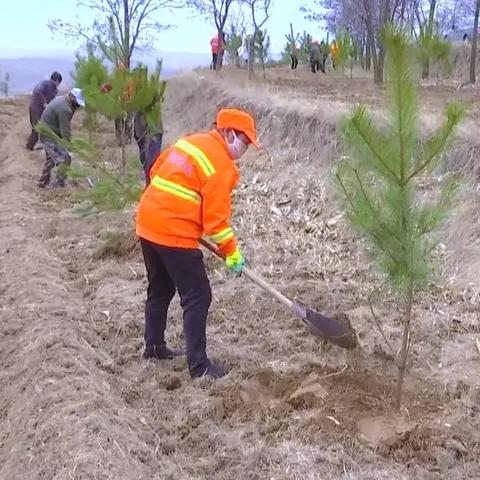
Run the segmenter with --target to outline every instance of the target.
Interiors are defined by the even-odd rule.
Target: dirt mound
[[[146,282],[141,255],[129,236],[106,232],[128,232],[134,211],[88,219],[73,216],[71,195],[35,191],[34,182],[42,162],[42,152],[24,153],[23,144],[28,127],[25,100],[16,100],[0,111],[0,122],[10,134],[1,140],[0,257],[2,276],[0,322],[0,479],[63,478],[253,479],[479,478],[478,351],[474,339],[478,332],[478,301],[452,286],[425,295],[417,307],[418,337],[406,386],[406,417],[416,427],[377,447],[365,441],[361,434],[372,432],[373,419],[390,417],[395,367],[364,307],[372,273],[356,240],[349,234],[331,192],[330,172],[338,151],[335,135],[336,112],[304,108],[255,89],[243,91],[232,83],[227,93],[223,81],[192,76],[171,81],[165,115],[168,142],[187,129],[209,128],[218,106],[240,105],[255,111],[267,153],[242,160],[242,182],[236,194],[234,223],[251,265],[288,295],[324,312],[346,311],[359,334],[361,349],[353,354],[331,347],[309,335],[302,323],[260,290],[225,273],[220,262],[207,255],[214,297],[208,329],[209,353],[227,366],[231,373],[219,382],[189,380],[184,358],[169,362],[141,362],[143,310]],[[168,343],[175,348],[183,345],[180,307],[175,302],[169,313]],[[400,330],[394,312],[385,308],[386,334],[396,342]],[[105,145],[115,144],[111,125],[105,124],[99,134]]]

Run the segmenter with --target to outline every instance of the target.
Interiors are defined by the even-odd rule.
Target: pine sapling
[[[435,245],[435,234],[449,211],[456,184],[453,180],[445,180],[436,200],[422,200],[420,193],[422,177],[437,167],[462,117],[462,109],[455,105],[447,106],[444,124],[432,135],[426,139],[422,137],[419,129],[418,70],[409,40],[403,33],[390,26],[385,29],[384,39],[389,60],[388,65],[390,81],[388,85],[389,119],[385,126],[378,128],[364,106],[357,107],[351,116],[345,119],[342,126],[342,142],[346,151],[346,156],[337,169],[336,176],[340,190],[345,201],[347,215],[351,223],[367,241],[371,255],[385,277],[385,281],[396,294],[403,332],[400,353],[395,355],[398,368],[398,375],[395,399],[396,408],[400,408],[408,356],[412,345],[413,306],[418,294],[426,285],[432,270],[432,250]]]
[[[74,198],[80,201],[74,211],[81,216],[86,216],[104,211],[121,211],[127,206],[139,200],[143,188],[140,182],[138,163],[138,158],[133,158],[128,162],[125,174],[121,177],[109,163],[102,158],[102,154],[95,146],[81,138],[73,138],[69,141],[63,139],[57,135],[44,122],[39,122],[36,128],[41,136],[48,138],[80,159],[81,163],[62,170],[72,179],[82,179],[88,182],[90,188],[80,189],[74,193]]]

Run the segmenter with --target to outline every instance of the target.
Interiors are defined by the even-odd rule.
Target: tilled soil
[[[0,209],[0,302],[0,479],[230,479],[472,479],[480,477],[478,342],[479,333],[478,300],[470,290],[441,283],[422,297],[416,308],[416,327],[411,372],[407,377],[403,411],[395,415],[392,405],[395,371],[391,355],[373,325],[366,302],[375,275],[368,266],[361,244],[349,234],[332,194],[329,175],[333,127],[326,122],[291,125],[288,142],[282,141],[278,127],[283,112],[269,110],[267,98],[236,98],[222,90],[218,84],[195,76],[172,80],[166,106],[167,142],[185,131],[208,127],[218,105],[245,104],[256,111],[268,150],[263,156],[250,155],[240,166],[243,180],[235,196],[235,226],[252,267],[290,296],[324,312],[346,311],[359,335],[361,348],[352,354],[331,346],[310,335],[303,324],[261,290],[224,272],[220,262],[206,254],[214,297],[208,326],[209,354],[229,368],[227,377],[218,381],[189,379],[184,359],[150,363],[141,360],[143,311],[146,283],[141,254],[132,235],[134,211],[82,219],[72,213],[71,187],[65,192],[36,190],[35,184],[43,159],[42,151],[28,152],[23,148],[28,126],[25,98],[0,102],[1,151]],[[181,311],[176,300],[169,313],[168,340],[171,347],[182,347]],[[381,312],[389,340],[398,346],[400,329],[393,306],[386,301]],[[302,140],[307,128],[313,128],[322,138],[314,150]],[[101,141],[112,146],[115,139],[108,126],[102,127]],[[108,249],[105,243],[105,233],[112,232]]]

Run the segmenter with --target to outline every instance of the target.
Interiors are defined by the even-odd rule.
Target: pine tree
[[[286,49],[288,49],[288,55],[291,55],[294,49],[295,44],[299,43],[300,35],[299,33],[294,34],[293,25],[294,24],[290,23],[290,31],[288,34],[284,34],[287,41]]]
[[[308,61],[310,53],[310,50],[312,42],[312,36],[305,31],[304,31],[301,37],[300,38],[300,54],[303,62],[304,61]]]
[[[74,65],[75,69],[72,75],[75,84],[85,92],[91,89],[97,91],[108,81],[108,72],[103,63],[101,58],[95,56],[93,47],[87,44],[87,51],[85,55],[76,54],[76,59]],[[85,113],[83,126],[87,129],[89,136],[89,142],[93,143],[93,134],[96,128],[97,123],[96,118],[96,113],[88,104],[85,109]]]
[[[344,73],[345,66],[349,64],[350,70],[350,78],[353,79],[353,68],[357,58],[358,54],[358,47],[351,37],[348,31],[343,32],[336,36],[336,41],[338,48],[338,54],[336,58],[336,65],[342,69],[342,73]]]
[[[233,65],[240,67],[239,49],[242,45],[242,37],[239,33],[238,35],[235,25],[232,24],[229,31],[227,35],[227,39],[225,47],[228,53]]]
[[[58,136],[42,122],[38,122],[36,129],[41,135],[52,140],[57,144],[74,154],[83,161],[81,165],[74,165],[63,171],[73,180],[86,179],[90,188],[76,191],[73,198],[79,202],[74,211],[81,216],[86,216],[105,211],[122,211],[126,206],[139,200],[143,189],[139,179],[138,158],[133,158],[127,163],[124,175],[119,176],[115,168],[112,169],[111,165],[102,159],[102,155],[98,148],[81,138],[73,138],[69,141],[63,139]]]
[[[111,120],[132,116],[136,112],[142,112],[146,118],[148,126],[152,129],[160,122],[161,114],[161,106],[167,82],[160,80],[160,64],[155,72],[149,75],[147,67],[137,68],[131,71],[126,69],[115,69],[107,78],[108,90],[104,91],[100,88],[104,79],[104,67],[95,56],[91,56],[81,64],[81,69],[77,74],[79,84],[83,90],[88,110],[102,115]],[[125,129],[122,129],[120,146],[121,152],[120,174],[125,174],[127,165]]]
[[[254,48],[255,54],[255,58],[259,59],[262,66],[264,81],[266,77],[266,73],[265,64],[268,59],[270,47],[270,38],[267,34],[266,29],[265,31],[259,30],[255,36]]]
[[[136,112],[141,113],[149,131],[155,133],[161,119],[161,107],[167,82],[160,79],[161,63],[157,64],[156,70],[150,75],[146,67],[140,66],[132,71],[124,70],[116,70],[109,76],[99,58],[98,60],[91,51],[89,56],[77,59],[75,79],[83,90],[88,112],[93,115],[101,115],[109,119]],[[41,121],[37,126],[37,131],[82,159],[82,164],[72,166],[67,173],[72,178],[81,178],[87,180],[91,188],[77,192],[76,198],[82,201],[78,213],[85,215],[107,210],[120,210],[138,199],[142,190],[140,179],[140,163],[136,157],[129,160],[126,154],[125,145],[122,145],[120,166],[112,157],[107,161],[102,158],[102,153],[95,145],[80,138],[72,138],[71,142],[60,138]],[[108,89],[100,88],[106,84]]]
[[[345,198],[347,215],[352,224],[368,242],[371,254],[385,277],[386,285],[396,292],[403,330],[400,354],[396,355],[398,374],[396,394],[396,407],[400,408],[403,383],[408,355],[412,345],[411,326],[415,298],[426,285],[432,271],[432,250],[435,244],[435,233],[449,210],[456,185],[453,180],[445,181],[437,200],[426,201],[419,195],[421,179],[438,165],[462,117],[462,109],[455,105],[447,106],[444,125],[428,139],[422,138],[419,128],[418,72],[414,65],[415,57],[412,53],[414,47],[403,33],[390,26],[385,31],[384,39],[389,59],[388,65],[390,81],[388,85],[389,120],[384,128],[377,128],[365,107],[359,106],[342,124],[342,139],[347,155],[337,169],[336,176],[340,190]]]
[[[422,67],[422,78],[425,79],[429,77],[430,63],[433,62],[437,62],[443,65],[444,70],[450,70],[451,66],[450,64],[451,44],[448,40],[443,40],[437,31],[428,27],[428,23],[424,25],[420,25],[419,33],[417,42],[416,55]]]

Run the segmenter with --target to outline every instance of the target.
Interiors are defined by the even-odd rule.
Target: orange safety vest
[[[225,141],[217,131],[214,130],[208,133],[191,135],[178,140],[173,146],[161,153],[150,170],[151,182],[144,192],[138,208],[136,226],[136,232],[138,236],[159,245],[182,248],[198,248],[198,240],[204,234],[216,243],[221,253],[228,255],[236,251],[237,241],[230,225],[231,209],[231,194],[239,179],[238,169],[228,154]]]

